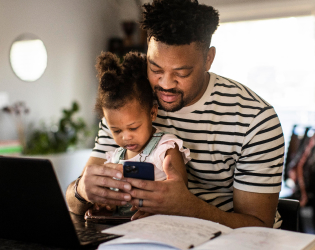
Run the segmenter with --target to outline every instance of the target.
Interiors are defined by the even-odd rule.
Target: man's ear
[[[158,110],[158,105],[156,104],[154,104],[152,108],[150,114],[152,122],[153,121],[156,119]]]
[[[213,62],[215,57],[216,51],[215,47],[211,46],[213,47],[210,47],[207,53],[207,55],[205,65],[206,68],[205,71],[209,71],[211,66]]]

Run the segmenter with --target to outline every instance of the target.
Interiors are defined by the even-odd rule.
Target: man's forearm
[[[66,198],[68,205],[70,211],[74,213],[79,215],[83,215],[91,206],[91,204],[84,204],[82,203],[75,197],[74,192],[74,185],[75,181],[68,186],[66,193]]]
[[[208,220],[222,224],[232,228],[235,228],[249,226],[266,226],[261,221],[254,217],[249,215],[240,214],[228,212],[225,212],[214,206],[207,203],[199,198],[195,197],[195,201],[191,202],[189,207],[187,207],[182,211],[182,215],[192,217]]]
[[[250,214],[246,213],[241,213],[236,211],[232,212],[225,212],[214,206],[209,204],[197,197],[192,194],[189,198],[186,206],[182,206],[182,211],[181,209],[180,215],[199,218],[214,221],[232,228],[246,227],[251,226],[272,227],[274,219],[275,213],[272,212],[273,210],[269,213],[269,219],[264,219],[268,217],[261,216],[258,212],[258,216],[255,216],[255,213]]]

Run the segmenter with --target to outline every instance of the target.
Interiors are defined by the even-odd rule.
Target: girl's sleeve
[[[117,149],[114,151],[107,151],[105,154],[106,162],[105,160],[104,164],[108,163],[112,163],[112,160],[114,155],[117,150]]]
[[[163,171],[163,163],[165,156],[166,153],[168,149],[175,148],[175,144],[177,144],[180,152],[181,152],[185,164],[189,161],[191,160],[190,154],[190,150],[188,148],[184,148],[183,145],[183,141],[172,134],[165,134],[161,139],[156,148],[154,155],[154,162],[157,168]]]

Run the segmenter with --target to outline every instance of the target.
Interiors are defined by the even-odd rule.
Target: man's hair
[[[143,13],[143,21],[140,22],[142,29],[147,30],[148,40],[153,37],[158,41],[170,45],[188,45],[192,42],[195,42],[205,48],[205,47],[209,48],[212,35],[218,27],[219,19],[219,14],[212,6],[208,6],[201,4],[199,4],[197,0],[153,0],[152,4],[148,3],[143,5],[144,10]]]
[[[99,75],[97,75],[99,82],[97,99],[96,100],[95,109],[98,113],[100,117],[104,117],[103,108],[110,109],[118,109],[124,106],[129,101],[135,99],[140,103],[141,107],[146,108],[150,111],[153,106],[154,96],[149,80],[147,78],[146,56],[137,52],[130,52],[126,54],[122,64],[117,56],[109,52],[102,52],[100,56],[98,56],[96,66]]]

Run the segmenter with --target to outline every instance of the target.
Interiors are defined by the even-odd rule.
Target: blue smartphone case
[[[154,166],[152,163],[144,162],[133,162],[129,161],[131,162],[124,162],[123,169],[123,173],[124,177],[141,179],[146,180],[153,180],[154,182]]]

